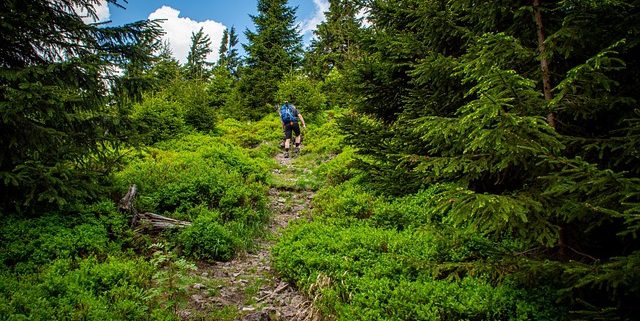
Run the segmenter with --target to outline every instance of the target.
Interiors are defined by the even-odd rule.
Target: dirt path
[[[318,316],[311,306],[311,302],[303,295],[286,283],[277,278],[271,270],[271,262],[270,251],[284,228],[293,220],[297,219],[309,209],[313,193],[309,191],[299,191],[288,188],[272,188],[269,192],[270,207],[274,215],[269,226],[271,236],[266,240],[261,240],[258,246],[258,250],[253,253],[242,254],[230,262],[219,262],[212,264],[199,264],[197,271],[193,272],[193,280],[198,282],[189,284],[187,292],[190,298],[188,308],[177,311],[183,320],[223,320],[268,321],[290,320],[294,321],[311,320],[318,320]],[[281,168],[273,171],[273,176],[281,181],[295,182],[294,161],[279,154],[276,158]]]

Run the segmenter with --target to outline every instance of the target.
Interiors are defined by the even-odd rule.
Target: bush
[[[283,139],[283,133],[278,114],[276,111],[264,117],[259,121],[255,122],[247,121],[245,122],[230,118],[224,120],[218,125],[218,129],[223,140],[231,144],[250,149],[244,153],[254,158],[266,159],[276,154],[279,150],[278,143]],[[269,159],[270,166],[273,167],[273,161]]]
[[[187,81],[176,84],[177,89],[174,93],[173,97],[174,101],[182,102],[185,108],[185,123],[200,131],[207,132],[214,130],[216,121],[216,115],[212,100],[212,99],[209,95],[207,84],[200,81]]]
[[[556,306],[548,288],[521,289],[508,281],[496,282],[500,277],[493,275],[491,263],[510,249],[475,234],[448,228],[440,229],[424,228],[416,230],[397,231],[367,225],[365,221],[350,219],[321,219],[310,223],[294,224],[285,234],[273,251],[275,269],[286,279],[294,282],[307,291],[312,291],[325,314],[332,314],[338,320],[482,320],[556,320],[562,309]]]
[[[291,74],[284,79],[279,85],[279,88],[276,94],[277,101],[281,103],[287,100],[294,104],[303,115],[308,114],[311,116],[319,112],[325,108],[326,98],[322,91],[321,92],[320,84],[303,75]]]
[[[305,153],[310,153],[317,154],[318,157],[327,156],[334,156],[342,152],[345,146],[344,142],[344,138],[341,134],[338,126],[336,120],[340,115],[340,111],[334,110],[330,110],[318,115],[317,118],[319,126],[311,126],[305,134]]]
[[[233,256],[235,248],[238,243],[229,231],[219,223],[221,216],[219,212],[210,212],[207,214],[198,216],[194,221],[192,226],[185,228],[180,234],[178,238],[185,254],[198,259],[207,259],[227,261],[231,260]]]
[[[111,252],[119,252],[123,243],[127,241],[127,227],[128,218],[116,211],[114,205],[110,202],[103,202],[88,206],[76,206],[64,212],[47,214],[39,218],[29,219],[10,217],[0,226],[0,261],[6,268],[10,268],[19,273],[29,273],[37,271],[39,267],[57,259],[68,259],[78,257],[87,257],[91,255],[104,256]]]
[[[183,141],[175,142],[174,150],[165,151],[154,148],[148,156],[131,164],[117,175],[117,184],[122,195],[132,183],[138,185],[140,194],[138,205],[141,210],[164,213],[185,213],[191,208],[202,205],[226,212],[238,207],[244,206],[261,210],[266,206],[266,188],[260,183],[266,180],[268,173],[265,165],[250,159],[240,151],[215,140],[211,140],[211,145],[199,147],[198,138],[207,139],[207,136],[190,136]]]
[[[333,158],[321,164],[316,170],[317,177],[322,178],[323,183],[322,186],[334,186],[356,177],[360,173],[353,165],[355,151],[351,148],[347,147],[340,153]]]
[[[350,82],[338,68],[333,68],[329,73],[321,85],[322,90],[326,95],[329,108],[337,108],[335,107],[343,108],[348,107],[354,100],[353,93],[348,88],[354,85]]]
[[[267,182],[270,176],[269,171],[273,165],[272,161],[261,158],[253,158],[247,155],[247,150],[231,142],[225,137],[216,137],[200,134],[193,134],[159,143],[142,158],[131,163],[115,177],[120,195],[125,193],[130,184],[136,184],[139,189],[137,204],[138,210],[153,212],[184,220],[192,221],[194,225],[177,234],[175,242],[182,247],[185,254],[200,259],[230,260],[235,251],[249,249],[253,243],[253,239],[262,233],[268,218],[267,201]]]
[[[44,267],[41,273],[23,276],[0,272],[0,314],[11,320],[33,319],[40,320],[148,320],[150,315],[167,320],[174,318],[170,312],[157,305],[150,290],[154,268],[143,259],[131,259],[109,256],[104,261],[93,257],[79,260],[67,259],[59,259]]]
[[[146,138],[146,142],[153,144],[160,141],[172,138],[185,133],[187,129],[185,121],[185,114],[184,107],[178,102],[169,101],[161,95],[145,97],[143,102],[134,106],[132,116],[133,120],[141,126]]]
[[[362,219],[370,218],[373,214],[376,203],[380,201],[377,197],[356,181],[358,180],[353,179],[340,184],[336,186],[330,186],[319,191],[314,198],[314,214],[329,217],[336,217],[340,218],[351,217]]]

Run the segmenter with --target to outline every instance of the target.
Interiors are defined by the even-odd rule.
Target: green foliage
[[[218,124],[218,129],[224,140],[235,145],[250,149],[247,154],[252,157],[266,158],[272,156],[281,149],[277,144],[283,137],[282,128],[278,112],[274,110],[270,115],[266,116],[259,121],[255,122],[244,122],[232,118],[228,118]]]
[[[191,134],[182,138],[159,143],[140,159],[130,163],[116,178],[119,193],[123,194],[130,185],[136,184],[140,190],[136,205],[139,211],[148,211],[194,222],[191,227],[186,228],[177,235],[175,239],[186,255],[201,259],[230,260],[236,251],[250,249],[253,245],[252,240],[262,232],[268,216],[266,205],[267,183],[271,163],[261,158],[251,158],[245,149],[222,138],[199,134]]]
[[[319,24],[314,32],[315,37],[312,40],[309,51],[305,54],[305,69],[317,79],[323,79],[329,75],[335,70],[341,69],[357,58],[361,54],[359,49],[360,43],[362,19],[358,17],[365,9],[364,5],[361,1],[347,0],[329,0],[329,11],[324,13],[326,20]]]
[[[316,170],[316,176],[323,179],[323,185],[333,186],[346,181],[354,177],[361,172],[356,169],[354,163],[354,150],[348,147],[346,147],[343,151],[333,158],[319,165]]]
[[[196,32],[192,32],[190,49],[187,58],[187,62],[185,66],[185,74],[190,79],[198,79],[200,80],[209,78],[209,67],[212,63],[206,61],[207,56],[213,51],[211,47],[211,41],[208,35],[205,34],[202,27]]]
[[[321,84],[322,92],[327,96],[327,104],[329,108],[341,107],[343,108],[351,105],[354,99],[352,91],[350,89],[354,84],[350,83],[348,78],[345,76],[343,71],[341,71],[337,68],[333,68],[325,78]]]
[[[373,210],[376,205],[377,197],[373,194],[368,192],[366,188],[359,184],[357,180],[350,180],[339,185],[333,188],[321,190],[314,198],[314,211],[321,213],[326,216],[345,217],[353,217],[361,219],[369,218],[373,214]]]
[[[286,0],[259,0],[257,7],[258,15],[251,17],[256,27],[256,31],[246,31],[248,44],[243,46],[247,53],[246,66],[241,72],[242,76],[239,85],[244,103],[242,107],[249,108],[244,113],[251,119],[259,119],[268,114],[273,105],[278,84],[283,78],[300,64],[302,48],[302,38],[299,34],[295,24],[296,16],[296,9],[288,6]]]
[[[638,246],[638,161],[637,62],[638,43],[636,1],[581,2],[577,1],[543,2],[542,21],[549,36],[544,50],[539,45],[532,5],[514,1],[436,1],[397,0],[367,2],[369,28],[360,31],[361,41],[353,45],[360,51],[355,64],[321,71],[322,57],[330,61],[332,52],[308,57],[312,65],[308,72],[324,76],[332,69],[336,79],[325,79],[325,91],[349,93],[340,105],[353,108],[339,117],[340,141],[349,145],[340,155],[314,169],[320,190],[314,199],[314,222],[296,225],[274,251],[276,268],[315,297],[325,315],[345,320],[398,319],[432,320],[485,319],[635,319],[639,285],[636,275]],[[323,46],[341,38],[347,29],[329,28],[346,24],[327,20],[320,39]],[[555,98],[544,99],[540,61],[544,59],[549,63]],[[415,250],[402,257],[391,244],[402,239]],[[306,138],[311,149],[322,145],[311,133]],[[492,303],[468,299],[479,293]],[[330,2],[335,9],[350,3]]]
[[[131,117],[140,128],[145,138],[145,142],[151,144],[181,136],[193,129],[204,132],[208,132],[215,129],[216,114],[213,106],[216,102],[212,95],[216,93],[211,91],[209,85],[201,81],[191,81],[175,80],[170,84],[156,93],[146,95],[141,103],[135,105]]]
[[[215,110],[212,104],[212,97],[209,96],[208,85],[203,82],[196,81],[194,82],[187,82],[177,90],[179,95],[174,96],[174,99],[183,103],[185,107],[185,122],[197,130],[205,132],[212,131],[215,127],[216,116],[215,115]]]
[[[346,147],[343,141],[344,136],[342,134],[339,128],[336,119],[342,116],[342,111],[334,109],[316,115],[312,124],[305,133],[305,153],[311,153],[320,158],[328,155],[332,156],[338,154]]]
[[[173,101],[169,101],[164,97],[160,95],[146,97],[141,103],[135,105],[131,117],[141,128],[145,135],[148,142],[152,144],[178,136],[182,134],[186,133],[187,129],[185,121],[185,115],[184,106],[177,102]]]
[[[186,255],[199,259],[207,259],[224,261],[228,261],[233,258],[235,243],[234,236],[224,226],[219,223],[222,215],[218,212],[211,212],[204,215],[200,215],[193,221],[193,225],[184,229],[180,234],[179,240]]]
[[[214,108],[219,111],[226,105],[230,98],[236,82],[230,72],[222,67],[218,66],[212,70],[212,76],[207,86],[207,94],[210,98],[210,105]],[[223,118],[226,118],[225,112],[222,112]]]
[[[193,128],[200,131],[207,132],[214,129],[216,120],[215,113],[215,101],[216,97],[212,97],[213,92],[209,92],[209,85],[201,80],[194,80],[190,81],[174,81],[162,94],[170,101],[181,104],[184,108],[184,121]]]
[[[234,25],[229,29],[224,30],[219,50],[219,58],[217,62],[217,66],[222,68],[230,74],[237,78],[238,76],[238,69],[240,65],[240,58],[238,55],[238,51],[235,47],[237,46],[238,42],[238,37],[235,30]]]
[[[40,217],[29,219],[14,217],[6,219],[0,230],[0,314],[10,320],[32,319],[37,320],[64,319],[108,320],[138,320],[161,319],[170,320],[173,316],[160,306],[152,289],[155,268],[142,257],[129,257],[124,249],[132,240],[129,224],[130,218],[116,211],[113,202],[106,201],[90,205],[74,205],[55,213],[48,213]]]
[[[2,245],[0,249],[0,261],[5,268],[9,268],[19,273],[29,273],[37,271],[39,267],[57,259],[72,259],[76,257],[86,257],[90,255],[104,256],[112,251],[118,251],[122,243],[127,241],[126,227],[129,219],[116,211],[114,205],[110,202],[103,202],[88,206],[74,206],[66,211],[59,213],[54,213],[33,219],[7,218],[0,229],[0,238]],[[116,243],[112,240],[116,238]]]
[[[332,315],[338,320],[431,320],[455,319],[558,320],[565,310],[553,304],[553,299],[548,296],[550,289],[542,287],[526,290],[511,282],[496,283],[491,280],[497,277],[493,268],[500,267],[506,270],[507,266],[494,265],[493,260],[509,248],[470,233],[451,229],[423,229],[399,231],[379,228],[342,220],[319,220],[311,223],[294,225],[284,236],[280,244],[274,248],[274,266],[285,278],[293,281],[316,296],[317,302],[326,314]]]
[[[290,74],[280,84],[276,96],[276,101],[281,102],[287,100],[295,105],[298,110],[305,115],[313,115],[319,112],[325,108],[325,103],[326,99],[320,88],[320,84],[302,75]]]
[[[0,39],[5,45],[0,51],[0,130],[3,134],[0,139],[0,178],[3,192],[0,198],[0,207],[3,212],[27,208],[32,212],[36,212],[34,205],[50,205],[62,206],[73,200],[93,198],[100,189],[99,178],[110,171],[119,156],[119,148],[126,137],[131,136],[131,124],[125,120],[131,99],[139,97],[145,81],[134,72],[148,63],[153,57],[148,53],[158,45],[156,39],[160,34],[158,23],[151,21],[137,22],[119,27],[85,23],[82,18],[96,19],[95,1],[3,1],[0,5],[3,22]],[[112,71],[117,68],[127,71],[123,77],[116,76]],[[116,5],[121,1],[111,0]]]
[[[132,163],[117,175],[119,190],[124,193],[131,184],[137,184],[141,193],[138,202],[139,210],[157,212],[183,212],[198,205],[203,205],[218,208],[226,213],[236,211],[244,206],[261,211],[265,206],[264,189],[260,183],[266,180],[267,174],[264,165],[243,154],[242,150],[213,137],[202,135],[188,135],[184,139],[171,141],[157,146],[168,150],[152,149],[149,154],[142,159]]]
[[[114,320],[138,320],[161,319],[169,320],[173,318],[168,312],[154,303],[149,289],[152,284],[153,267],[143,259],[129,259],[110,256],[103,260],[99,260],[94,257],[79,260],[63,259],[56,260],[42,269],[42,272],[31,276],[17,276],[4,273],[0,274],[0,312],[11,320],[25,319],[44,320],[57,319]]]

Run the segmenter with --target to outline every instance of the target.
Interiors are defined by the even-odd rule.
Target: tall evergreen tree
[[[363,10],[363,6],[359,0],[329,0],[329,11],[325,13],[326,21],[320,23],[314,33],[316,37],[312,42],[310,50],[305,57],[305,65],[316,78],[324,78],[329,72],[333,68],[343,69],[344,64],[354,60],[358,55],[361,30],[361,18],[358,18],[358,13]]]
[[[97,190],[96,180],[109,171],[107,160],[128,133],[124,115],[130,107],[116,103],[126,101],[109,95],[110,89],[136,96],[136,82],[123,82],[113,71],[117,69],[129,70],[132,75],[136,69],[148,65],[148,49],[154,47],[156,38],[161,32],[156,22],[138,22],[120,27],[105,27],[98,24],[86,24],[82,18],[88,13],[90,17],[97,18],[94,6],[98,1],[68,0],[64,1],[31,0],[25,1],[9,0],[0,2],[0,40],[3,44],[0,48],[0,111],[2,120],[0,124],[0,180],[3,192],[0,196],[0,211],[4,213],[9,210],[44,202],[63,204],[71,198],[92,196]],[[111,0],[111,4],[120,5],[118,0]]]
[[[229,32],[226,28],[223,32],[223,33],[219,49],[219,56],[217,64],[220,66],[225,64],[225,62],[227,54],[229,42]]]
[[[238,37],[235,30],[235,27],[232,26],[228,32],[225,28],[221,42],[219,52],[219,57],[217,65],[222,67],[226,69],[233,75],[237,78],[237,70],[240,64],[240,60],[237,48],[236,47],[238,43]]]
[[[163,88],[182,77],[181,68],[179,62],[173,57],[173,53],[169,46],[169,42],[166,41],[162,43],[158,52],[158,56],[150,71],[151,75],[157,82],[157,87]]]
[[[192,33],[190,50],[187,57],[187,62],[185,66],[186,72],[186,76],[192,79],[204,79],[208,78],[209,72],[209,67],[211,63],[206,61],[207,56],[212,52],[210,37],[204,33],[203,28],[201,28],[196,32]]]
[[[636,26],[640,24],[640,1],[561,2],[401,0],[371,1],[371,20],[374,25],[362,47],[366,53],[351,76],[361,98],[355,113],[344,119],[342,125],[350,142],[365,156],[359,159],[374,184],[389,194],[408,194],[435,183],[454,182],[460,187],[442,193],[439,211],[449,224],[471,228],[498,241],[510,239],[530,246],[529,254],[520,260],[509,254],[502,262],[516,268],[522,277],[518,282],[542,284],[557,289],[557,299],[584,320],[616,316],[621,319],[632,319],[638,312],[634,302],[640,299],[640,280],[634,276],[640,267],[639,219],[640,169],[638,157],[640,115],[637,110],[640,37]]]
[[[278,83],[286,73],[300,66],[302,50],[301,37],[295,24],[296,14],[296,9],[287,6],[287,0],[258,0],[258,15],[251,16],[256,28],[255,32],[247,30],[245,33],[249,43],[243,46],[247,54],[246,63],[240,84],[240,90],[245,95],[246,103],[249,108],[249,117],[258,118],[269,112],[269,108],[275,101],[275,95]]]

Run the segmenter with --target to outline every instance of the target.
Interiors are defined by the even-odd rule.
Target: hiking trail
[[[287,283],[279,279],[271,269],[271,249],[279,238],[284,228],[292,221],[304,216],[309,209],[314,191],[283,187],[272,187],[269,191],[269,207],[273,214],[269,223],[267,237],[257,241],[257,249],[251,253],[240,253],[230,262],[198,263],[197,270],[191,272],[192,279],[197,283],[190,282],[186,290],[189,297],[188,306],[177,311],[178,316],[184,320],[204,319],[209,320],[276,321],[284,320],[299,321],[319,321],[319,314],[313,308],[310,300]],[[294,159],[285,158],[283,153],[279,153],[275,158],[279,165],[278,169],[273,170],[274,180],[278,180],[294,186],[297,178],[295,174],[296,169]]]

